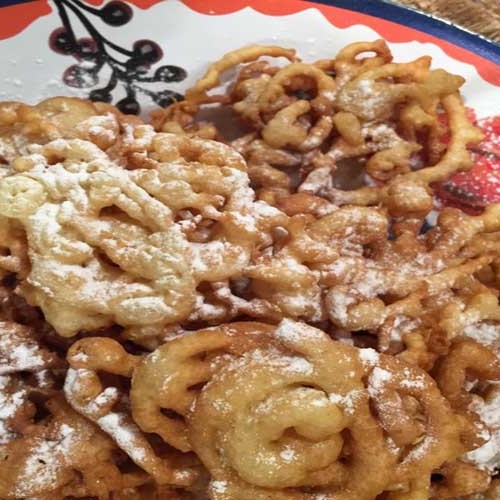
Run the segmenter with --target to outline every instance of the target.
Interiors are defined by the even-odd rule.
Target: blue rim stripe
[[[393,3],[386,0],[308,0],[318,3],[358,12],[384,19],[413,28],[447,41],[477,54],[491,61],[500,66],[500,45],[479,35],[458,27],[443,20],[403,5]]]
[[[17,4],[32,2],[34,0],[0,0],[0,7],[4,7],[12,5]]]
[[[500,66],[500,45],[476,34],[455,26],[445,21],[403,5],[397,5],[385,0],[307,0],[319,3],[366,14],[391,21],[399,24],[413,28],[447,41],[477,54]],[[0,0],[0,7],[30,2],[34,0]]]

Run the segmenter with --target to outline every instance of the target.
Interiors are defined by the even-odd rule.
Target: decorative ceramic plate
[[[319,3],[297,0],[96,0],[2,0],[0,14],[0,100],[20,100],[31,103],[56,95],[71,95],[112,102],[124,112],[145,114],[154,107],[168,105],[202,74],[209,63],[232,49],[249,44],[274,44],[297,48],[298,53],[305,61],[329,57],[346,44],[356,41],[386,38],[397,61],[407,61],[423,55],[431,55],[436,66],[461,75],[467,79],[463,92],[480,125],[487,133],[487,139],[476,153],[476,165],[472,171],[457,175],[445,185],[442,195],[448,202],[474,208],[488,202],[500,201],[500,141],[497,134],[500,130],[500,119],[492,118],[500,112],[500,46],[429,16],[379,0],[332,0]],[[71,31],[78,44],[72,43]]]

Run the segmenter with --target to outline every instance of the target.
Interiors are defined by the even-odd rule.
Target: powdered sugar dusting
[[[483,345],[500,349],[500,325],[486,322],[482,322],[466,326],[463,330],[463,335],[472,339]]]
[[[361,361],[365,367],[371,367],[376,366],[379,362],[380,357],[378,352],[371,348],[366,348],[364,349],[359,349],[358,354],[359,352],[359,357]]]
[[[110,413],[100,418],[97,422],[101,429],[112,437],[121,449],[122,449],[129,455],[132,460],[139,462],[143,461],[146,457],[146,452],[142,447],[138,446],[137,441],[140,431],[135,425],[127,421],[127,417],[123,414],[117,413]]]
[[[114,131],[117,127],[117,123],[115,117],[110,113],[103,115],[91,116],[84,121],[78,124],[77,129],[79,131],[84,132],[88,131],[91,135],[105,137],[109,141],[115,140],[116,136]]]
[[[212,480],[210,483],[210,488],[215,492],[221,494],[225,493],[227,489],[227,482],[225,481],[220,481]]]
[[[279,368],[279,369],[292,374],[308,376],[314,373],[314,366],[306,359],[299,356],[295,356],[285,355],[275,350],[271,349],[266,351],[259,349],[247,353],[228,364],[227,368],[231,370],[237,370],[249,363],[256,363],[261,364],[269,368]]]
[[[392,378],[392,376],[390,372],[379,367],[375,367],[371,373],[368,382],[368,392],[371,398],[375,398],[380,392],[384,390],[386,385]]]
[[[0,327],[0,374],[11,373],[21,371],[30,371],[43,368],[45,366],[45,362],[40,352],[40,349],[36,342],[24,336],[16,335],[15,331],[7,327]]]
[[[352,390],[343,396],[339,394],[329,394],[329,400],[333,403],[342,406],[346,414],[350,415],[354,414],[356,406],[359,400],[363,395],[363,391],[359,390]]]
[[[423,375],[412,372],[409,368],[405,367],[403,370],[403,374],[404,378],[400,383],[402,387],[410,389],[424,389],[426,384],[425,383],[425,379]]]
[[[429,455],[429,451],[435,444],[435,437],[428,435],[410,451],[404,459],[402,463],[405,465],[413,463],[424,458]]]
[[[19,498],[31,496],[38,490],[46,488],[56,482],[61,470],[65,465],[71,455],[76,436],[75,430],[66,424],[62,424],[59,428],[56,436],[52,439],[36,438],[34,443],[27,453],[24,471],[22,475],[23,480],[17,482],[15,493]]]
[[[119,400],[119,394],[117,389],[111,386],[104,389],[98,396],[91,400],[86,404],[80,404],[78,400],[77,396],[82,390],[85,379],[94,378],[94,372],[86,369],[77,369],[69,368],[66,377],[64,387],[64,392],[67,400],[77,411],[93,419],[98,418],[106,411],[106,412]]]
[[[389,436],[388,435],[385,439],[387,445],[390,452],[394,455],[398,455],[400,451],[400,449],[396,444],[393,439]]]
[[[280,452],[280,456],[283,461],[288,464],[293,462],[295,458],[295,452],[292,448],[288,447],[285,448],[285,449]]]
[[[72,360],[74,361],[83,362],[87,362],[88,360],[88,355],[87,355],[83,352],[79,352],[72,356]]]
[[[390,329],[390,342],[401,342],[405,334],[411,331],[418,326],[419,320],[412,319],[402,315],[399,315],[394,318],[394,320]]]
[[[115,387],[107,387],[96,397],[86,404],[79,404],[77,394],[83,390],[83,382],[86,378],[94,376],[94,372],[84,369],[76,369],[70,368],[67,373],[64,388],[65,395],[69,403],[79,412],[96,422],[98,426],[112,438],[122,450],[128,454],[132,460],[140,463],[146,458],[147,454],[144,448],[141,432],[135,424],[126,414],[110,411],[114,404],[120,399],[120,395],[118,391]]]
[[[287,342],[294,343],[300,343],[309,340],[320,340],[324,338],[323,332],[306,324],[288,319],[283,319],[278,326],[275,332],[275,335]]]
[[[329,292],[328,297],[329,312],[332,317],[338,320],[341,324],[347,321],[348,317],[348,307],[355,303],[355,299],[343,290],[337,289],[332,288]]]
[[[485,400],[478,398],[472,403],[470,409],[478,414],[483,422],[488,426],[490,434],[489,439],[484,445],[477,449],[467,453],[464,458],[468,461],[473,463],[482,469],[492,472],[500,466],[500,386],[496,385],[487,399]]]
[[[23,389],[15,390],[13,393],[10,389],[10,386],[13,381],[12,377],[8,376],[0,376],[0,444],[6,444],[17,435],[9,429],[9,419],[15,417],[17,411],[21,408],[25,401],[26,397],[26,391]]]

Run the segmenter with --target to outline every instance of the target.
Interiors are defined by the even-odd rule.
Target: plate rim
[[[326,5],[356,12],[387,20],[406,27],[415,29],[468,50],[500,66],[500,44],[480,34],[456,25],[452,22],[435,15],[419,10],[413,7],[386,0],[302,0],[308,3]]]
[[[12,5],[20,4],[25,3],[29,3],[37,0],[2,0],[0,7],[6,7]]]
[[[480,34],[454,24],[453,22],[404,4],[397,3],[393,0],[300,0],[300,3],[315,5],[324,5],[362,14],[394,23],[404,27],[416,30],[466,50],[500,67],[500,44]],[[37,3],[41,0],[0,0],[0,9],[15,6]],[[280,3],[288,0],[273,0]],[[155,0],[159,3],[167,0]]]

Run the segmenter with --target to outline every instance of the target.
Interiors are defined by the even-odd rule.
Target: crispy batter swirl
[[[154,133],[149,128],[149,136],[136,146],[148,161],[148,167],[127,171],[115,164],[93,144],[76,139],[70,141],[58,140],[37,148],[31,156],[21,157],[15,166],[22,171],[4,179],[0,186],[0,213],[21,223],[27,233],[31,270],[21,291],[31,304],[40,306],[48,320],[62,336],[72,336],[82,329],[88,330],[116,323],[126,327],[158,326],[178,322],[188,317],[195,303],[197,285],[202,282],[223,280],[238,273],[247,265],[253,248],[263,237],[263,229],[284,217],[279,211],[253,199],[243,159],[228,147],[218,143]]]

